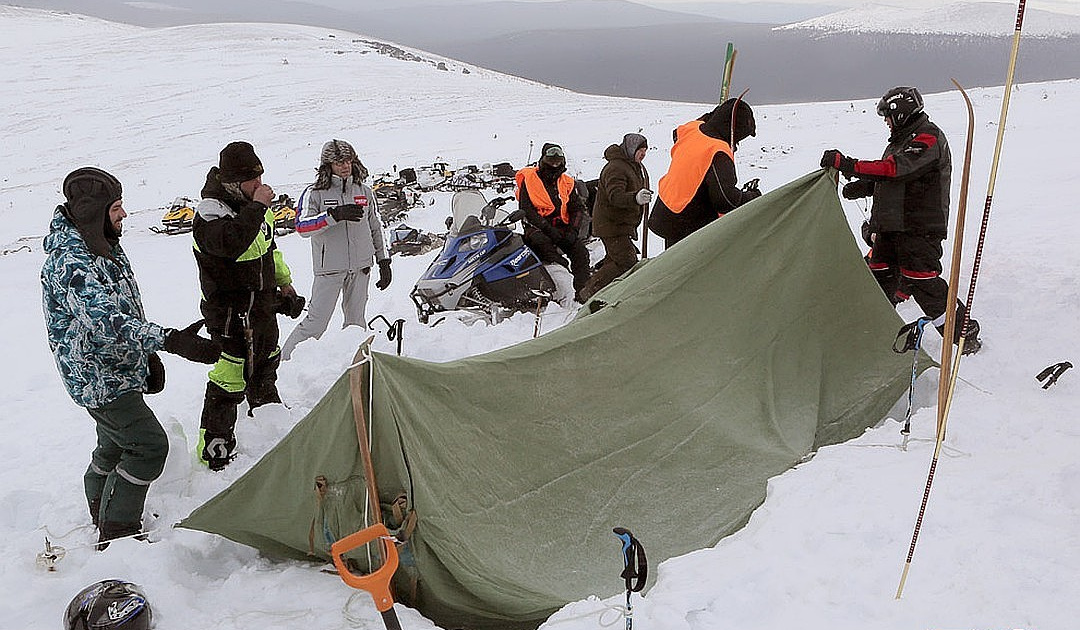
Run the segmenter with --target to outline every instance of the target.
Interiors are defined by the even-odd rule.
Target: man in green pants
[[[97,443],[83,481],[92,520],[99,530],[100,549],[107,547],[107,541],[141,532],[143,507],[149,486],[162,472],[168,451],[167,435],[143,399],[143,393],[157,393],[164,388],[164,366],[156,354],[161,349],[198,362],[213,363],[221,352],[216,343],[197,334],[201,321],[181,330],[167,329],[146,320],[134,274],[119,241],[125,214],[120,181],[103,170],[85,166],[67,175],[62,187],[67,201],[56,208],[44,246],[47,256],[41,272],[44,313],[50,347],[65,385],[74,402],[87,409],[96,422]]]

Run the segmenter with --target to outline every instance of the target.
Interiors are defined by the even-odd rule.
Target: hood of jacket
[[[712,112],[703,117],[705,120],[700,130],[710,137],[726,141],[735,149],[737,144],[747,137],[756,136],[756,123],[752,109],[747,102],[737,99],[730,99],[717,106]],[[732,138],[732,116],[734,110],[734,138]]]
[[[49,233],[43,240],[43,249],[47,254],[62,251],[74,252],[78,251],[83,252],[87,259],[94,257],[79,231],[67,217],[63,205],[58,205],[54,211],[54,215],[49,227]]]
[[[609,161],[621,160],[632,164],[636,164],[636,162],[627,156],[622,144],[612,144],[605,149],[604,154],[604,158]]]

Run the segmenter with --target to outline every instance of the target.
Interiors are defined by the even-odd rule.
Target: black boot
[[[982,342],[979,337],[980,327],[978,321],[969,318],[965,337],[964,335],[965,343],[962,352],[963,355],[969,355],[977,353],[982,348]],[[954,331],[953,344],[958,346],[963,326],[963,320],[958,318]],[[939,333],[944,337],[944,325],[936,327]]]
[[[205,462],[211,471],[223,471],[235,457],[237,443],[234,435],[218,435],[204,429],[201,434],[200,448],[200,459]]]
[[[99,532],[99,541],[95,548],[99,551],[104,551],[109,545],[110,541],[120,538],[134,535],[134,538],[141,540],[147,540],[146,534],[142,532],[142,525],[140,522],[128,523],[121,523],[104,521],[100,523]]]
[[[99,516],[101,505],[101,497],[89,501],[88,506],[93,524],[95,528],[99,527]]]

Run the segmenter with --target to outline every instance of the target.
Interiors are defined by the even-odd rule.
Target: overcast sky
[[[957,0],[886,0],[875,2],[864,0],[630,0],[638,3],[662,7],[666,4],[686,4],[690,3],[711,4],[784,4],[825,5],[847,7],[857,7],[872,4],[903,7],[920,7],[931,8],[954,3]],[[1073,14],[1080,14],[1080,0],[1039,0],[1036,7],[1028,7],[1049,11]],[[357,4],[355,0],[300,0],[302,1],[344,9],[354,8]],[[483,2],[488,0],[409,0],[408,4],[441,4],[446,5]],[[1017,5],[1016,0],[977,0]],[[529,2],[549,2],[557,0],[517,0]],[[172,4],[183,5],[185,0],[171,0]]]

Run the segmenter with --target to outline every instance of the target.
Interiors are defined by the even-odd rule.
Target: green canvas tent
[[[538,338],[483,355],[440,364],[376,353],[364,368],[375,474],[384,505],[403,492],[418,518],[397,576],[397,597],[446,628],[534,627],[566,602],[621,592],[619,543],[611,527],[628,527],[644,544],[653,563],[711,545],[742,527],[765,496],[767,479],[786,471],[818,447],[852,438],[879,421],[903,393],[910,379],[911,359],[890,351],[900,321],[868,271],[841,210],[833,181],[821,170],[771,192],[706,227],[599,292],[570,324]],[[365,490],[348,377],[342,376],[303,421],[241,479],[192,513],[180,526],[216,533],[278,557],[327,559],[330,542],[364,527]]]

